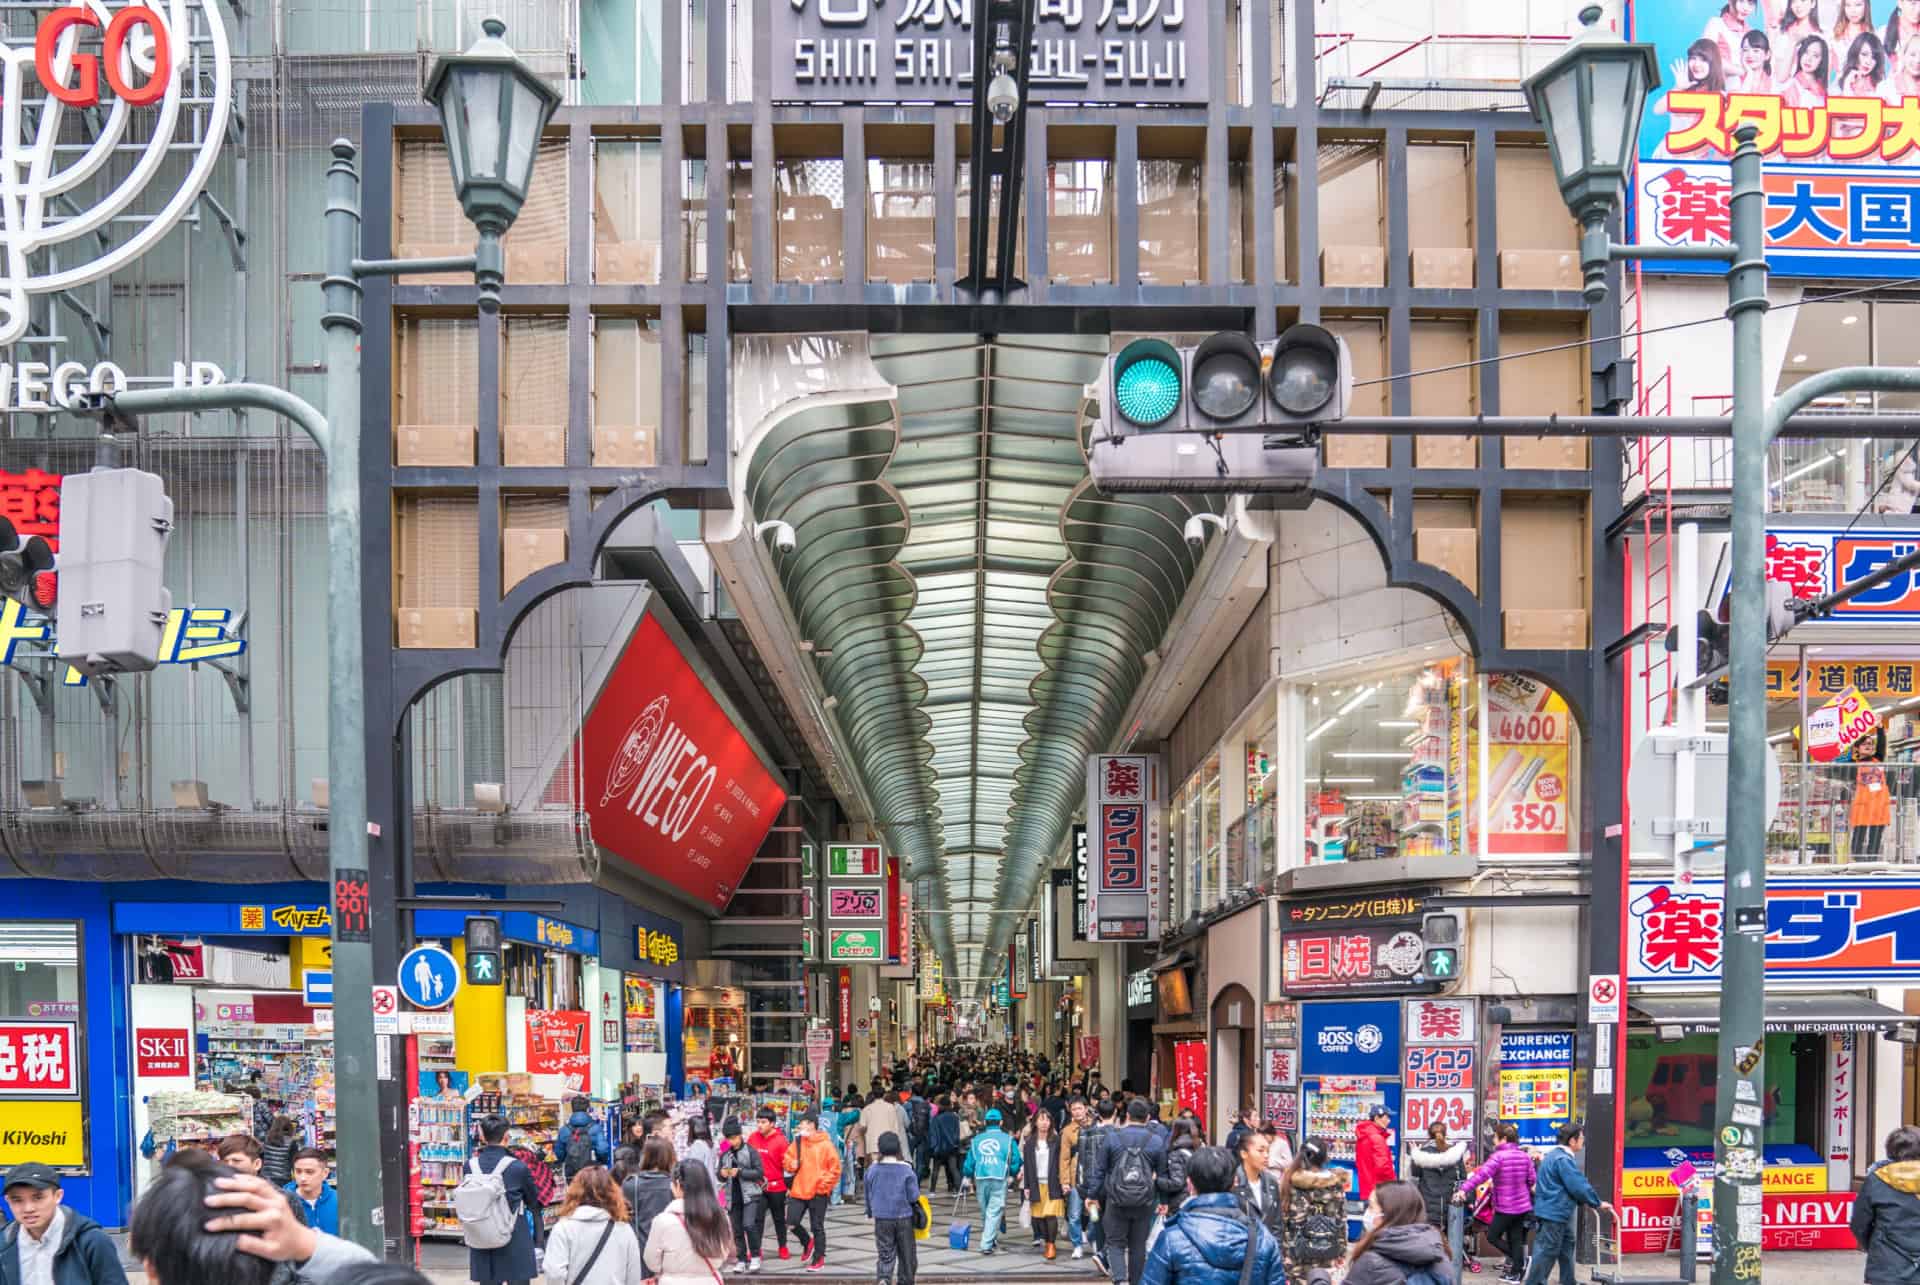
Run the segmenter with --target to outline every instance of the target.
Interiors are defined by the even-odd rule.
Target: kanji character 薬
[[[0,470],[0,516],[10,521],[22,536],[43,536],[57,551],[60,513],[61,476],[31,468],[17,474]]]
[[[1656,200],[1657,234],[1662,241],[1671,244],[1725,244],[1731,239],[1730,183],[1711,175],[1696,175],[1675,168],[1647,185]]]
[[[1788,543],[1770,533],[1765,540],[1765,579],[1787,585],[1793,597],[1810,600],[1819,599],[1825,592],[1825,553],[1818,545]]]
[[[1139,797],[1143,787],[1141,766],[1138,761],[1122,758],[1108,758],[1104,764],[1104,792],[1109,798],[1130,799]]]
[[[1818,195],[1811,180],[1797,180],[1788,194],[1767,194],[1766,203],[1770,209],[1777,208],[1787,211],[1783,217],[1769,225],[1767,232],[1770,239],[1783,240],[1805,227],[1829,242],[1839,243],[1844,237],[1844,231],[1824,217],[1822,210],[1838,210],[1847,203],[1840,195]]]
[[[1439,1040],[1460,1039],[1464,1034],[1464,1024],[1463,1015],[1458,1005],[1427,1002],[1416,1006],[1416,1029],[1419,1037],[1428,1040]]]
[[[1698,967],[1713,968],[1720,962],[1722,913],[1718,901],[1703,897],[1671,896],[1661,904],[1648,910],[1644,916],[1644,952],[1647,966],[1656,971],[1689,972]]]
[[[1851,940],[1854,910],[1860,901],[1857,893],[1829,893],[1824,896],[1770,897],[1766,907],[1768,936],[1765,953],[1770,960],[1808,961],[1830,958],[1840,953]]]

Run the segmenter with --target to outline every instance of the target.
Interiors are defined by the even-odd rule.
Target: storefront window
[[[81,986],[79,961],[80,929],[78,923],[55,921],[0,921],[0,1019],[29,1019],[53,1016],[78,1018]]]
[[[1311,863],[1390,858],[1434,858],[1465,854],[1550,854],[1570,851],[1572,818],[1577,816],[1577,741],[1565,700],[1533,679],[1511,674],[1479,674],[1465,657],[1453,656],[1316,684],[1308,690],[1306,860]]]
[[[1782,765],[1781,800],[1768,834],[1768,861],[1792,864],[1875,862],[1909,864],[1920,860],[1920,764],[1915,757],[1916,736],[1920,734],[1920,660],[1889,657],[1885,648],[1803,646],[1776,648],[1768,664],[1768,739]]]
[[[1186,815],[1188,810],[1185,791],[1175,791],[1170,808],[1167,831],[1168,851],[1168,870],[1175,875],[1168,880],[1171,909],[1170,923],[1180,924],[1192,913],[1185,880],[1176,873],[1185,869],[1184,857],[1188,849],[1185,834]]]
[[[1911,439],[1877,438],[1847,441],[1781,437],[1769,451],[1770,507],[1776,511],[1853,512],[1878,499],[1885,511],[1908,511],[1920,486],[1902,486],[1899,474],[1911,481],[1916,474],[1907,460]],[[1843,367],[1873,364],[1910,367],[1920,360],[1920,304],[1845,299],[1804,304],[1794,312],[1793,329],[1775,389],[1779,393],[1818,373]],[[1920,405],[1920,394],[1852,392],[1816,399],[1809,413],[1863,413],[1909,411]],[[1724,449],[1708,451],[1695,464],[1723,486],[1730,479],[1730,456]],[[1728,398],[1695,399],[1719,410],[1732,405]]]
[[[1246,780],[1245,870],[1248,883],[1259,884],[1271,878],[1277,869],[1276,724],[1269,723],[1265,728],[1247,739],[1244,745]]]

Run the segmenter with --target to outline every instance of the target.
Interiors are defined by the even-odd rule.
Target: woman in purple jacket
[[[1527,1246],[1527,1224],[1533,1205],[1534,1164],[1528,1153],[1518,1145],[1518,1128],[1509,1122],[1496,1127],[1497,1146],[1485,1163],[1468,1175],[1453,1199],[1462,1204],[1484,1183],[1492,1180],[1494,1217],[1487,1238],[1507,1258],[1502,1282],[1519,1282],[1522,1278]]]

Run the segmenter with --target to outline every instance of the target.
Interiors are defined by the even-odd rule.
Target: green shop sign
[[[883,962],[885,958],[885,945],[883,931],[878,928],[859,928],[855,929],[832,929],[828,941],[828,960],[834,962]]]

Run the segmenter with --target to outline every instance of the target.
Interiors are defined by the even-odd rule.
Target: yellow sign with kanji
[[[1837,660],[1806,665],[1809,696],[1815,698],[1838,697],[1852,688],[1862,696],[1901,699],[1920,695],[1920,663],[1908,661]],[[1769,661],[1766,673],[1766,690],[1770,699],[1799,699],[1801,667],[1797,661]]]

